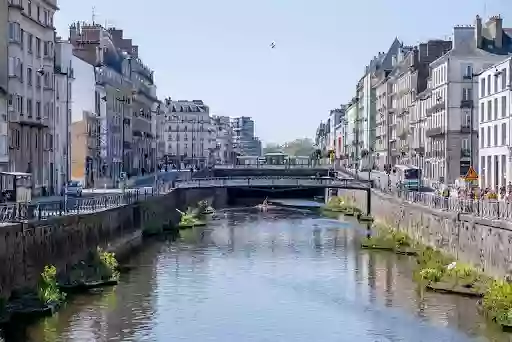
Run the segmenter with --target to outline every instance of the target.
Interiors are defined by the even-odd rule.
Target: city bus
[[[419,190],[422,186],[422,174],[421,169],[414,166],[402,165],[395,165],[395,175],[399,184],[400,184],[401,188],[408,190]]]

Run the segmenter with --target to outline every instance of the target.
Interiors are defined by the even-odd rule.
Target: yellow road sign
[[[470,167],[465,177],[464,177],[466,181],[475,181],[479,179],[478,174],[472,166],[470,166]]]

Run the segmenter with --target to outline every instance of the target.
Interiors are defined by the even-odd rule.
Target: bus
[[[422,174],[421,169],[414,166],[400,165],[395,165],[395,174],[397,179],[397,183],[400,184],[401,188],[408,190],[419,190],[422,186]]]

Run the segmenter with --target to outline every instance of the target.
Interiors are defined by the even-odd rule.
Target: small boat
[[[257,205],[258,209],[260,209],[262,211],[267,211],[268,209],[268,197],[266,198],[265,199],[262,204]]]

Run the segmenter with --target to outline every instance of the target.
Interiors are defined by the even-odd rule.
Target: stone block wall
[[[463,262],[469,263],[486,273],[490,275],[501,277],[512,273],[512,224],[506,221],[488,220],[458,213],[433,209],[396,198],[373,190],[371,198],[372,214],[375,218],[409,234],[413,238],[425,244],[439,249],[454,256]],[[354,199],[360,209],[366,209],[366,195],[365,191],[340,190],[340,195],[348,196]]]
[[[218,205],[223,205],[226,189],[177,189],[164,196],[151,198],[134,204],[93,213],[56,217],[43,221],[38,221],[25,223],[5,224],[0,227],[0,297],[8,297],[12,290],[18,288],[36,286],[40,274],[45,265],[51,264],[56,266],[58,270],[64,270],[84,258],[88,251],[94,250],[99,246],[106,249],[113,245],[122,250],[123,244],[130,243],[140,234],[145,223],[156,220],[166,223],[178,223],[179,215],[174,208],[185,209],[203,199],[209,199]]]

